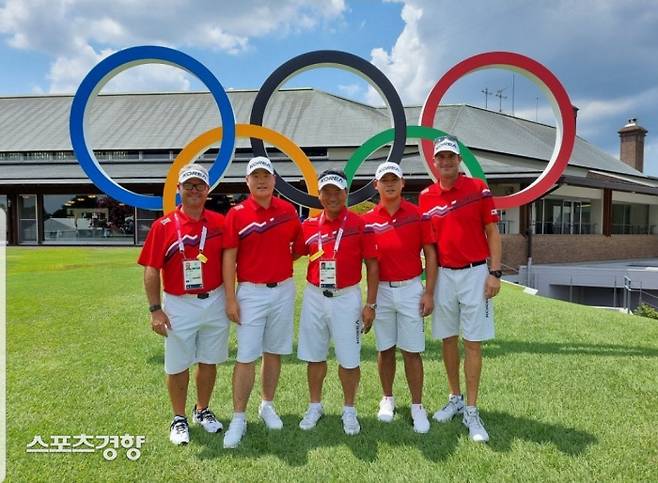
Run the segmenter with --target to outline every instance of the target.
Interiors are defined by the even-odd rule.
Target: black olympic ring
[[[258,92],[253,105],[250,118],[250,124],[262,125],[265,110],[271,96],[282,83],[300,71],[311,67],[332,66],[355,72],[370,81],[384,98],[391,112],[394,131],[394,139],[386,160],[399,164],[402,158],[406,143],[406,118],[404,108],[398,93],[385,75],[376,67],[364,59],[348,52],[328,50],[321,50],[304,53],[287,61],[276,69],[266,80]],[[276,190],[285,197],[303,205],[315,208],[322,208],[318,198],[300,190],[288,183],[275,170],[276,184]],[[373,183],[368,183],[363,187],[349,194],[348,207],[371,198],[376,192]],[[252,148],[254,156],[268,156],[262,139],[250,138]]]

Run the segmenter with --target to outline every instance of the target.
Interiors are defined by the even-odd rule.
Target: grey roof
[[[200,134],[220,124],[219,112],[210,93],[192,92],[187,93],[123,94],[99,95],[93,104],[88,117],[88,142],[96,151],[118,151],[179,150]],[[339,147],[356,148],[373,135],[391,126],[386,108],[376,108],[314,89],[286,89],[275,94],[268,104],[263,125],[286,135],[302,147]],[[487,174],[497,175],[537,173],[543,170],[553,150],[555,129],[550,126],[466,105],[448,105],[439,107],[434,125],[457,136],[474,151]],[[72,96],[0,97],[0,152],[71,151],[68,127],[68,119]],[[27,180],[61,182],[85,181],[86,177],[75,161],[71,159],[58,161],[0,160],[0,184],[12,184]],[[569,166],[608,172],[658,186],[658,180],[651,179],[578,137]],[[110,176],[124,181],[153,182],[164,178],[171,162],[168,158],[161,158],[157,163],[137,160],[103,163]],[[227,92],[238,123],[248,123],[256,90]],[[411,172],[421,177],[425,171],[415,146],[416,140],[408,140],[408,155],[403,163],[412,166]],[[406,107],[407,124],[417,124],[421,107]],[[370,177],[380,159],[370,158],[358,172]],[[341,159],[313,159],[317,171],[327,163],[341,164]],[[228,178],[242,178],[244,170],[237,164],[227,174]],[[293,178],[300,177],[297,169],[290,162],[284,170]],[[238,139],[237,148],[250,148],[249,139]]]

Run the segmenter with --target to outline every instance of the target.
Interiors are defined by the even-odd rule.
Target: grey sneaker
[[[230,424],[228,429],[225,434],[223,442],[223,448],[234,448],[238,446],[247,429],[247,423],[245,419],[241,418],[233,418]]]
[[[170,426],[170,441],[174,444],[179,446],[188,444],[190,440],[189,435],[189,428],[188,423],[186,418],[181,416],[175,416]]]
[[[342,416],[343,425],[344,431],[347,435],[357,435],[360,431],[360,424],[357,418],[356,410],[353,408],[350,410],[344,410]]]
[[[283,422],[277,414],[272,403],[270,402],[261,402],[259,409],[259,415],[264,422],[268,429],[273,430],[279,430],[283,428]]]
[[[468,407],[464,409],[463,419],[463,423],[469,430],[469,436],[472,441],[477,442],[489,442],[489,436],[479,415],[479,413],[476,407]]]
[[[208,408],[199,411],[195,405],[193,412],[193,421],[198,424],[204,428],[206,432],[212,433],[216,433],[222,431],[223,425],[216,418],[213,412]]]
[[[299,425],[300,429],[305,430],[309,430],[314,428],[319,420],[323,415],[323,410],[322,406],[316,407],[309,406],[309,408],[304,415],[303,419],[300,421]]]
[[[443,423],[450,421],[454,416],[458,414],[462,414],[464,410],[464,406],[463,395],[459,395],[459,396],[451,394],[448,399],[448,403],[441,409],[434,413],[433,418],[437,421]]]

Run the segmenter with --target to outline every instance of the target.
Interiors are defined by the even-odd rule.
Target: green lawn
[[[209,435],[192,426],[190,446],[178,448],[168,442],[170,408],[164,385],[162,340],[150,330],[142,286],[142,269],[135,264],[138,249],[79,248],[8,248],[7,371],[8,478],[12,481],[243,480],[600,480],[656,480],[658,464],[658,325],[655,320],[606,312],[527,295],[507,285],[496,300],[497,339],[485,345],[480,408],[492,440],[487,446],[470,443],[465,429],[458,420],[442,426],[435,422],[427,435],[414,434],[409,421],[409,400],[400,359],[395,391],[401,408],[393,424],[378,423],[375,411],[380,395],[372,333],[364,338],[362,379],[357,406],[362,426],[360,436],[344,436],[340,422],[341,396],[335,364],[332,360],[324,391],[327,415],[313,432],[303,432],[296,427],[307,403],[305,367],[292,356],[286,358],[276,403],[285,425],[282,432],[269,433],[257,419],[257,393],[248,408],[249,432],[238,450],[223,450],[221,435]],[[127,461],[124,449],[115,461],[105,461],[101,453],[43,454],[26,453],[26,446],[38,433],[49,443],[51,435],[145,435],[147,440],[139,461]],[[425,405],[432,413],[446,401],[446,384],[437,343],[427,339]],[[212,407],[226,425],[231,414],[230,363],[220,367]],[[305,262],[298,262],[296,280],[302,287]],[[235,338],[231,338],[231,357],[235,356]]]

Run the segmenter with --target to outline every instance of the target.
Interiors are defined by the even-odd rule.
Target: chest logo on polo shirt
[[[343,238],[361,234],[358,227],[346,227],[343,232]],[[335,240],[337,234],[337,230],[335,230],[330,233],[324,234],[322,236],[322,243],[330,242]],[[318,234],[317,232],[304,241],[307,246],[318,241]],[[372,231],[372,229],[366,230],[368,229],[364,228],[364,233],[368,231]]]
[[[452,212],[471,204],[492,196],[489,189],[484,189],[480,192],[471,194],[459,200],[454,200],[448,205],[438,205],[432,208],[423,214],[423,219],[435,217],[442,217],[446,216]]]
[[[163,226],[172,221],[171,220],[170,218],[164,218],[164,219],[160,221],[161,225],[163,225]]]
[[[199,244],[199,240],[200,236],[198,235],[191,235],[187,234],[182,236],[181,240],[184,246],[195,246]],[[165,260],[167,260],[173,256],[174,254],[178,252],[179,248],[177,238],[168,247],[165,253]]]
[[[250,223],[237,232],[239,237],[241,239],[253,234],[261,234],[267,231],[285,223],[293,219],[293,215],[289,214],[282,214],[282,215],[271,218],[262,222],[254,222]]]

